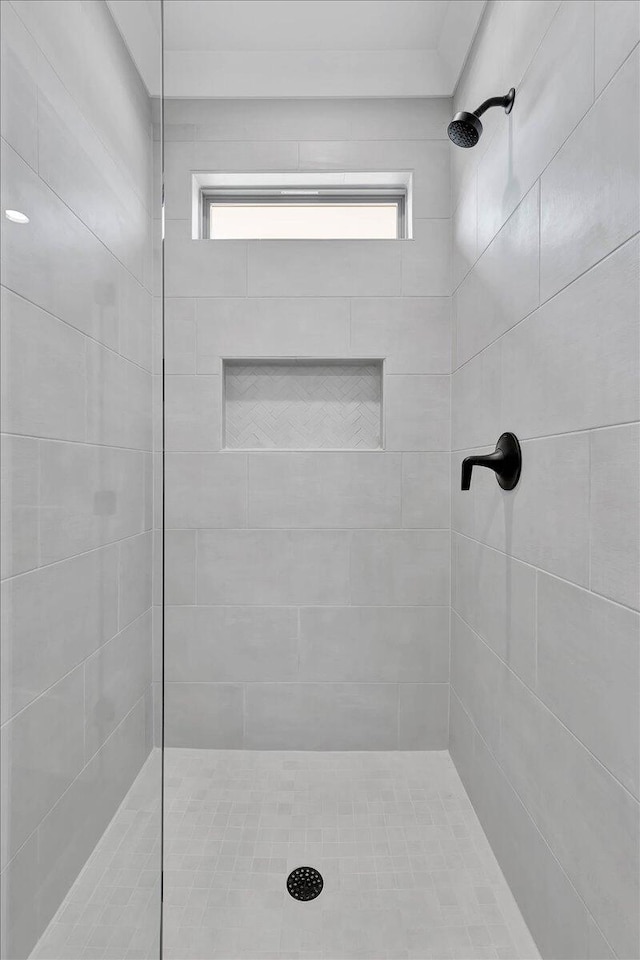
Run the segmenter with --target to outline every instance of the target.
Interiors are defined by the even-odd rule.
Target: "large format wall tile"
[[[539,304],[539,189],[537,183],[529,192],[462,282],[454,298],[456,319],[457,363],[463,363],[529,314]]]
[[[1,9],[0,92],[0,128],[3,139],[33,168],[37,169],[37,87],[36,83],[38,52],[36,44],[10,4],[4,4]]]
[[[400,527],[401,505],[401,460],[399,454],[373,453],[297,453],[289,454],[263,452],[249,455],[248,522],[251,527],[322,528],[337,528]]]
[[[450,424],[450,393],[449,378],[444,376],[392,375],[385,378],[384,408],[385,412],[385,444],[387,449],[399,451],[435,451],[448,449]]]
[[[639,390],[638,265],[640,261],[637,240],[633,240],[612,254],[544,305],[504,338],[502,357],[502,412],[509,411],[512,430],[526,438],[634,420],[638,413]]]
[[[450,749],[454,761],[489,839],[541,953],[545,957],[589,958],[599,960],[613,954],[591,943],[594,924],[587,908],[565,873],[499,765],[472,724],[463,706],[452,687],[450,723]]]
[[[301,610],[300,629],[300,678],[315,681],[410,682],[445,683],[448,679],[448,630],[449,612],[446,606],[429,608],[423,607],[341,607],[330,608],[308,607]]]
[[[451,223],[449,219],[415,219],[413,239],[401,242],[402,267],[401,292],[404,297],[448,297],[451,293]],[[378,291],[368,290],[362,293],[370,295]]]
[[[72,326],[116,350],[119,344],[119,290],[126,281],[127,271],[93,234],[12,150],[2,143],[0,147],[2,159],[2,206],[33,214],[37,209],[37,227],[11,224],[2,225],[2,281],[5,285]]]
[[[247,513],[247,454],[225,451],[220,453],[169,453],[165,455],[165,521],[167,528],[242,527],[246,525]]]
[[[593,102],[593,45],[594,17],[592,0],[564,0],[542,41],[517,92],[518,106],[499,129],[480,161],[478,169],[478,239],[480,252],[485,249]],[[514,82],[505,78],[506,86]]]
[[[165,447],[167,451],[215,451],[220,449],[221,441],[221,377],[187,376],[168,376],[165,381]]]
[[[398,296],[401,291],[401,248],[405,242],[390,240],[265,240],[248,242],[248,295],[254,297],[279,297],[290,296],[301,297],[332,296]],[[440,291],[436,290],[432,294],[438,295]]]
[[[85,338],[72,328],[3,287],[2,294],[2,431],[33,436],[83,441],[86,436],[86,382]]]
[[[169,604],[188,605],[196,603],[196,530],[173,530],[167,529],[164,533],[164,572],[163,593],[164,603]]]
[[[455,612],[452,617],[451,652],[451,680],[452,692],[458,697],[475,726],[491,750],[497,754],[499,745],[502,690],[504,685],[507,669],[500,659],[492,654],[486,645]]]
[[[638,797],[639,788],[639,764],[640,699],[637,680],[640,668],[640,619],[636,613],[540,572],[538,580],[537,621],[537,691],[542,700],[615,776]]]
[[[523,469],[521,479],[515,491],[502,491],[491,471],[474,468],[471,491],[460,491],[458,479],[453,486],[452,521],[454,529],[470,538],[479,540],[511,556],[585,586],[589,578],[589,438],[586,432],[527,442],[522,445]],[[474,450],[455,455],[452,468],[454,478],[459,478],[461,457]]]
[[[621,603],[640,609],[640,479],[637,468],[640,461],[640,429],[637,424],[595,431],[591,435],[591,489],[590,518],[591,526],[590,559],[591,589]]]
[[[142,535],[126,539],[120,543],[119,576],[119,629],[123,628],[149,610],[152,604],[152,535],[150,531]]]
[[[638,170],[640,163],[640,126],[637,108],[640,58],[637,51],[625,64],[553,160],[541,178],[540,275],[542,300],[546,299],[640,229]],[[579,243],[573,242],[577,234],[581,238]]]
[[[149,752],[146,715],[148,700],[142,697],[41,823],[38,832],[38,872],[39,876],[38,907],[40,924],[43,929],[55,912],[105,830],[144,762]]]
[[[536,669],[536,573],[535,569],[483,544],[464,536],[454,535],[452,565],[453,574],[452,603],[455,610],[514,671],[529,686],[535,685]]]
[[[352,355],[384,357],[386,374],[448,374],[450,370],[450,303],[447,297],[407,297],[401,298],[357,298],[351,301],[350,350]]]
[[[83,668],[79,667],[50,688],[16,717],[2,728],[2,867],[6,864],[80,772],[84,764],[83,698],[84,693]]]
[[[235,749],[243,747],[243,733],[244,725],[243,702],[244,693],[242,684],[222,683],[199,683],[167,682],[164,686],[164,725],[166,746],[214,749]]]
[[[177,125],[176,136],[184,140],[183,131],[188,128],[189,139],[233,141],[244,140],[385,140],[444,139],[451,106],[445,98],[393,98],[381,100],[346,98],[342,99],[276,99],[244,100],[220,99],[167,100],[165,122],[170,128]]]
[[[351,547],[351,603],[359,605],[387,605],[392,606],[444,604],[449,603],[449,570],[450,536],[448,530],[434,531],[405,530],[375,531],[358,530],[353,532]]]
[[[2,586],[3,601],[2,688],[3,719],[10,717],[64,676],[117,632],[118,600],[118,546],[114,545],[66,561],[41,568],[4,582]]]
[[[461,179],[456,199],[456,205],[452,218],[452,290],[456,290],[476,261],[478,255],[477,232],[477,175],[474,169]],[[452,166],[455,165],[455,158],[452,158]]]
[[[345,531],[216,530],[198,532],[197,571],[197,601],[202,604],[338,604],[349,601],[349,533]]]
[[[85,663],[85,758],[87,762],[105,742],[145,692],[151,675],[151,611],[148,607],[146,612],[100,649]]]
[[[482,444],[494,444],[503,430],[512,428],[511,422],[503,421],[501,401],[502,392],[501,373],[501,360],[503,341],[500,339],[458,368],[451,377],[452,423],[452,446],[454,450]]]
[[[139,534],[150,527],[148,512],[150,495],[145,454],[140,451],[95,445],[48,441],[39,443],[40,461],[39,506],[40,561],[44,564],[67,558],[102,545]]]
[[[199,301],[186,297],[171,298],[165,297],[164,302],[164,336],[165,340],[164,359],[164,369],[166,375],[177,374],[196,374],[196,305]],[[208,372],[203,370],[198,372]]]
[[[398,692],[396,684],[319,683],[271,684],[250,684],[246,688],[245,746],[249,749],[316,749],[323,750],[393,749],[397,747]]]
[[[143,279],[143,251],[147,237],[147,212],[141,199],[117,162],[105,149],[93,127],[84,116],[49,64],[41,58],[39,65],[41,74],[38,107],[38,174],[45,182],[139,280]],[[102,197],[102,203],[96,203],[96,197]]]
[[[448,746],[449,683],[399,683],[398,692],[399,696],[398,715],[398,750],[445,750]]]
[[[148,372],[104,347],[89,341],[87,345],[87,438],[90,442],[146,450],[152,450],[151,398],[151,378]]]
[[[221,374],[221,358],[282,357],[345,357],[351,353],[357,356],[357,345],[349,350],[349,300],[331,296],[315,298],[286,297],[282,298],[207,298],[194,301],[197,327],[197,374]],[[183,319],[181,323],[183,340],[190,332]],[[369,349],[363,352],[364,357],[376,354]],[[184,345],[179,353],[187,353]]]
[[[510,674],[505,694],[500,753],[504,770],[575,887],[582,897],[618,956],[634,957],[638,947],[638,873],[639,823],[637,802],[533,694]]]
[[[402,458],[402,526],[406,528],[439,528],[447,525],[450,512],[450,457],[448,453],[403,453]]]
[[[191,236],[191,220],[167,220],[165,226],[165,296],[170,297],[186,297],[245,296],[247,292],[247,241],[229,241],[193,240]]]
[[[1,525],[2,533],[0,540],[2,578],[18,575],[39,566],[39,528],[40,520],[38,484],[40,464],[38,442],[29,438],[5,435],[1,438],[0,465],[3,495],[0,506],[2,511]]]
[[[42,927],[33,922],[37,918],[38,862],[38,837],[34,831],[2,873],[1,880],[4,892],[0,905],[2,924],[0,930],[0,949],[6,957],[28,957],[37,940]]]
[[[290,680],[296,679],[298,671],[298,612],[294,607],[185,607],[167,607],[165,615],[165,674],[168,681],[208,682]]]
[[[637,941],[637,912],[632,905],[637,899],[638,802],[609,773],[536,696],[521,683],[461,621],[457,621],[452,641],[452,694],[460,699],[484,741],[575,887],[619,956],[633,956]],[[532,881],[515,872],[514,892],[541,877],[541,866],[535,862]],[[484,791],[492,785],[476,783],[472,793],[482,810]],[[496,774],[487,772],[487,758],[477,775],[490,779]],[[512,825],[506,832],[506,843],[518,842]],[[531,890],[527,889],[527,908],[533,909]],[[454,736],[454,754],[462,747]],[[586,917],[579,918],[586,936]],[[600,825],[606,820],[609,826],[604,832]],[[499,811],[503,818],[508,811],[502,806]],[[501,847],[490,828],[491,839]],[[481,741],[474,737],[476,751]]]
[[[640,10],[637,3],[626,0],[595,0],[595,90],[597,96],[611,78],[640,39]]]

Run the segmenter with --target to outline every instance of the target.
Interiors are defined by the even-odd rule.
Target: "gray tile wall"
[[[170,746],[317,749],[446,748],[448,719],[449,587],[450,164],[446,129],[449,101],[179,101],[166,101],[166,508],[167,512],[166,739]],[[191,170],[411,170],[414,174],[414,241],[192,241],[190,175]],[[221,361],[222,357],[384,358],[385,450],[378,452],[242,452],[221,449]]]
[[[543,956],[572,958],[637,957],[640,953],[638,932],[639,528],[638,452],[639,368],[638,337],[638,50],[640,7],[637,2],[492,2],[488,6],[455,98],[455,109],[469,109],[489,95],[517,86],[515,109],[508,120],[498,110],[487,115],[483,138],[473,151],[452,150],[454,206],[454,371],[452,377],[452,624],[450,747],[452,755]],[[472,450],[489,451],[503,429],[515,430],[523,444],[523,475],[517,490],[504,494],[486,470],[475,473],[469,493],[459,491],[460,461]]]
[[[152,131],[149,99],[104,3],[28,2],[2,2],[2,206],[27,212],[31,223],[21,226],[2,221],[2,606],[1,823],[2,957],[13,960],[26,957],[73,882],[151,749],[151,654],[152,456],[151,401],[152,341],[151,173]]]

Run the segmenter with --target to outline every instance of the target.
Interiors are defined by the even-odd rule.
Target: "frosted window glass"
[[[209,232],[210,239],[396,239],[398,235],[398,204],[394,202],[340,204],[322,203],[245,203],[210,203]]]

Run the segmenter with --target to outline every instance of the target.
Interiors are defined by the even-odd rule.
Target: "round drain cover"
[[[323,879],[320,873],[312,867],[302,866],[292,871],[287,880],[287,888],[290,895],[295,899],[302,901],[308,901],[316,898],[321,892],[323,888]]]

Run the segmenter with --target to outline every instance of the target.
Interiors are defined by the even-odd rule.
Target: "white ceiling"
[[[171,97],[262,97],[447,96],[452,95],[484,8],[485,0],[164,0],[165,73],[165,95]],[[106,0],[151,94],[160,93],[159,51],[159,0]]]

